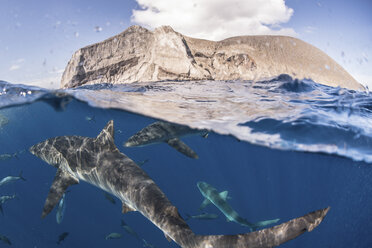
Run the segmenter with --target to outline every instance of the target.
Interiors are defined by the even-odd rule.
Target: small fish
[[[148,159],[144,159],[146,160],[136,161],[135,162],[136,164],[141,167],[142,166],[150,160]]]
[[[56,215],[56,220],[59,225],[62,221],[64,216],[64,214],[66,208],[66,204],[65,199],[66,193],[64,193],[60,201],[59,202]]]
[[[139,240],[141,240],[138,234],[129,226],[123,221],[125,220],[121,220],[121,227],[128,233],[132,235],[138,239]]]
[[[3,215],[4,213],[3,214],[3,209],[2,205],[6,202],[15,198],[16,196],[15,194],[11,196],[8,196],[4,195],[6,196],[1,196],[0,199],[0,211]]]
[[[17,158],[18,160],[18,155],[21,154],[22,154],[26,151],[24,149],[19,151],[18,151],[14,153],[13,154],[9,153],[0,154],[0,161],[3,161],[8,160],[13,158]]]
[[[0,115],[0,128],[1,128],[9,123],[9,119],[5,116],[1,114]]]
[[[143,244],[144,242],[143,247],[155,248],[155,246],[151,244],[149,244],[144,238],[143,240],[142,238]]]
[[[67,232],[63,232],[63,233],[59,235],[58,239],[57,244],[59,244],[66,239],[66,237],[70,234]]]
[[[8,160],[13,158],[17,158],[17,153],[11,154],[6,153],[4,154],[0,154],[0,161],[3,161]]]
[[[9,240],[10,239],[5,236],[0,234],[0,240],[1,240],[5,243],[9,245],[11,245],[11,241]]]
[[[123,235],[119,233],[114,233],[116,232],[108,234],[105,238],[107,240],[114,239],[118,239],[122,238]]]
[[[104,195],[107,200],[113,204],[116,204],[116,202],[114,198],[113,199],[112,195],[108,194],[110,193],[104,192]]]
[[[20,176],[8,176],[4,178],[0,181],[0,187],[2,186],[10,183],[21,179],[21,180],[26,181],[26,180],[22,175],[22,170],[19,175]]]
[[[217,214],[209,213],[205,213],[198,215],[194,215],[192,216],[188,214],[185,215],[188,217],[184,220],[194,219],[203,220],[208,220],[217,219],[218,217],[218,215]]]
[[[87,116],[86,115],[85,120],[91,122],[96,122],[94,114],[93,116]]]

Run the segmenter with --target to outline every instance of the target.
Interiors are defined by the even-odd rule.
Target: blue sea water
[[[96,136],[109,120],[114,120],[116,146],[124,153],[135,161],[149,160],[142,167],[158,185],[177,208],[182,216],[200,214],[199,207],[203,198],[195,184],[199,181],[208,182],[220,191],[229,190],[229,203],[240,215],[252,222],[269,219],[280,218],[280,223],[303,215],[312,211],[330,206],[331,210],[317,228],[280,247],[372,247],[372,125],[372,97],[366,92],[358,92],[323,86],[309,80],[295,80],[284,74],[277,78],[259,82],[243,81],[138,83],[130,85],[113,85],[107,84],[81,87],[77,89],[50,91],[39,88],[0,82],[0,154],[13,154],[17,151],[17,156],[6,160],[0,160],[0,178],[21,173],[26,180],[0,187],[0,195],[16,194],[17,198],[3,204],[4,215],[0,216],[1,222],[0,233],[10,239],[13,247],[49,248],[54,247],[143,247],[143,242],[128,234],[120,225],[121,218],[142,238],[155,247],[179,247],[174,243],[169,243],[162,232],[140,214],[133,212],[122,215],[120,202],[116,199],[115,205],[105,199],[103,191],[84,182],[70,187],[70,191],[66,196],[66,209],[62,223],[56,224],[56,209],[44,219],[40,217],[43,206],[55,173],[56,169],[28,152],[29,147],[51,137],[67,135]],[[128,148],[122,145],[128,138],[158,118],[190,126],[210,130],[209,137],[191,136],[181,139],[199,155],[199,159],[190,159],[165,144],[158,144],[144,147]],[[206,208],[206,212],[218,214],[219,218],[215,220],[187,220],[191,228],[196,234],[235,234],[248,232],[247,228],[226,220],[216,207],[211,205]],[[105,240],[105,236],[112,232],[123,233],[123,238],[115,240]],[[58,236],[65,231],[70,234],[58,245]]]

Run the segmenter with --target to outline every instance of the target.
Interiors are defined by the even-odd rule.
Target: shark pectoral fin
[[[177,138],[173,138],[166,141],[168,144],[169,145],[181,153],[191,158],[198,159],[198,155],[189,147],[187,145]]]
[[[114,131],[113,120],[110,120],[102,130],[98,136],[97,136],[96,140],[99,141],[104,144],[108,143],[109,140],[109,143],[114,143]]]
[[[228,191],[222,191],[224,192],[220,192],[219,195],[222,199],[226,201],[228,198]]]
[[[53,209],[59,202],[62,196],[66,190],[70,185],[77,184],[79,183],[79,180],[75,177],[69,173],[63,170],[59,169],[58,169],[53,182],[51,186],[45,203],[44,206],[42,214],[42,218],[43,218],[50,213]]]
[[[136,210],[129,206],[124,203],[122,203],[122,213],[124,214],[132,211],[136,211]]]
[[[198,209],[203,210],[207,205],[211,204],[211,201],[208,199],[206,197],[200,206],[200,208]]]
[[[206,133],[202,134],[203,139],[204,138],[207,138],[209,134],[207,131]]]

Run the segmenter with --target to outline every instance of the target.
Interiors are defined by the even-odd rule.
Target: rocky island
[[[363,86],[356,81],[348,72],[322,51],[307,43],[293,37],[264,35],[258,36],[243,36],[228,38],[218,42],[188,37],[176,32],[170,26],[163,26],[151,31],[139,26],[132,26],[123,32],[102,42],[91,45],[80,49],[74,53],[63,74],[60,88],[72,88],[83,85],[101,83],[125,84],[135,82],[149,82],[167,80],[256,80],[275,77],[281,74],[287,74],[295,78],[308,78],[325,85],[337,87],[337,86],[355,90],[364,90]]]

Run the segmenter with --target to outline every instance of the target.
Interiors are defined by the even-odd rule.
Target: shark
[[[188,146],[180,140],[180,136],[181,137],[192,135],[200,135],[205,138],[208,136],[208,132],[205,130],[198,130],[189,128],[189,127],[167,122],[161,121],[157,121],[147,126],[132,136],[124,143],[124,147],[133,147],[144,146],[159,143],[165,142],[166,143],[181,153],[189,157],[194,159],[198,159],[198,155]]]
[[[198,188],[205,199],[202,203],[200,207],[201,210],[211,203],[217,207],[226,217],[228,221],[233,221],[243,226],[249,227],[251,230],[255,230],[258,228],[273,224],[279,221],[279,219],[267,220],[254,223],[249,222],[245,219],[240,216],[227,202],[228,196],[228,191],[224,191],[220,193],[218,193],[217,189],[205,182],[198,182],[197,185]]]
[[[68,136],[61,136],[48,139],[30,147],[28,151],[58,169],[45,202],[42,213],[42,217],[47,216],[57,204],[65,191],[69,186],[77,184],[81,181],[89,183],[117,197],[122,203],[122,213],[137,211],[160,229],[168,240],[172,240],[183,248],[213,248],[271,247],[279,245],[298,236],[306,231],[311,231],[320,224],[329,210],[329,207],[315,211],[273,227],[254,232],[236,235],[198,235],[193,232],[186,222],[180,215],[177,209],[145,171],[116,147],[114,140],[114,125],[112,119],[96,137]]]

